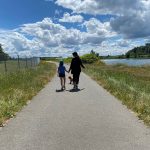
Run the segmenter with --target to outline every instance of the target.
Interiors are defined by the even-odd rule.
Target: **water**
[[[109,65],[124,64],[130,66],[139,66],[146,65],[150,65],[150,59],[106,59],[102,60],[102,61]]]

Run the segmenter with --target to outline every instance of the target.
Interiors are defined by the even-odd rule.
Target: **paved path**
[[[59,80],[56,76],[37,96],[34,97],[32,102],[27,106],[19,113],[18,113],[16,118],[11,120],[8,125],[0,130],[0,150],[150,150],[150,129],[146,128],[137,118],[133,113],[126,109],[126,107],[121,104],[122,103],[112,96],[87,76],[82,73],[80,85],[81,91],[75,92],[69,92],[68,90],[72,87],[67,83],[67,91],[60,92],[56,92],[56,89],[59,88]]]

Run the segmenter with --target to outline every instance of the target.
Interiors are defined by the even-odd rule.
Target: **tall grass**
[[[2,125],[5,120],[15,115],[15,112],[19,111],[22,107],[22,106],[26,104],[28,100],[30,100],[33,96],[37,94],[37,92],[41,90],[48,81],[52,78],[55,73],[56,69],[56,66],[53,64],[42,62],[36,68],[32,69],[21,70],[21,71],[4,74],[0,74],[0,125]]]
[[[86,65],[86,69],[85,72],[98,82],[101,85],[111,93],[119,99],[122,100],[123,104],[127,105],[127,107],[131,109],[135,112],[136,112],[139,118],[143,120],[146,124],[150,126],[150,68],[149,66],[141,67],[131,67],[120,65],[112,66],[104,65],[93,64],[89,65]]]

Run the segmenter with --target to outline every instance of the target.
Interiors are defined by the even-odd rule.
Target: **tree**
[[[2,44],[0,44],[0,60],[3,60],[1,61],[6,60],[9,58],[9,55],[4,52],[2,46]]]
[[[126,58],[130,58],[130,53],[126,53]]]
[[[130,55],[130,58],[138,58],[143,57],[148,58],[150,55],[150,43],[148,43],[144,46],[142,46],[136,47],[126,53],[126,57]]]
[[[93,50],[91,50],[90,54],[91,54],[95,55],[95,51]]]
[[[99,57],[99,53],[96,53],[96,56]]]
[[[3,53],[4,53],[3,50],[1,43],[0,45],[0,54]]]
[[[97,57],[99,57],[99,53],[97,53],[93,50],[91,50],[90,54],[95,55]]]

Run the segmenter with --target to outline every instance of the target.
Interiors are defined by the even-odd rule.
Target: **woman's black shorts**
[[[61,74],[60,72],[59,77],[65,77],[65,74]]]

